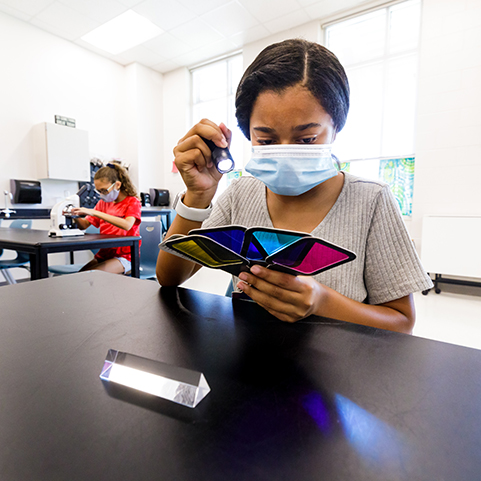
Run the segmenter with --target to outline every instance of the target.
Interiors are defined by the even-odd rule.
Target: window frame
[[[222,176],[218,186],[217,191],[214,197],[214,202],[228,186],[232,180],[239,177],[242,173],[243,165],[244,137],[235,120],[235,97],[239,78],[234,85],[234,70],[230,62],[234,59],[239,59],[242,66],[239,73],[241,77],[244,69],[243,64],[243,51],[237,51],[228,55],[216,58],[198,65],[189,68],[190,78],[190,126],[202,119],[194,118],[195,106],[205,102],[196,102],[194,89],[195,85],[194,75],[195,71],[214,65],[224,61],[227,70],[226,81],[227,83],[226,94],[218,97],[214,97],[208,101],[224,99],[225,104],[226,118],[221,121],[227,124],[230,120],[235,123],[227,126],[234,134],[231,146],[231,152],[236,163],[235,170]],[[211,119],[214,123],[220,119]]]

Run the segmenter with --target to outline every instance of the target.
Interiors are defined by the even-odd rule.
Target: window
[[[242,169],[243,147],[243,134],[237,126],[235,115],[235,95],[237,87],[243,73],[243,58],[240,54],[196,68],[191,71],[192,77],[192,124],[196,123],[205,117],[219,125],[222,121],[233,133],[230,150],[238,169]],[[217,191],[216,197],[226,188],[231,177],[235,177],[239,173],[231,173],[223,176]]]
[[[351,172],[372,177],[379,170],[379,159],[412,157],[414,152],[414,136],[419,33],[420,27],[420,0],[411,0],[383,8],[329,25],[325,29],[325,46],[336,54],[346,70],[351,88],[351,106],[345,127],[338,135],[335,146],[335,153],[342,162],[360,159],[372,159],[374,161],[351,164]]]

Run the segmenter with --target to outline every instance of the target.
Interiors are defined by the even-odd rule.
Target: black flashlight
[[[235,167],[235,163],[230,152],[228,148],[221,148],[215,145],[213,141],[201,137],[206,144],[212,152],[212,159],[219,173],[225,174],[232,171]]]

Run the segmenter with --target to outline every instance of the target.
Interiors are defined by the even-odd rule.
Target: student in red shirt
[[[126,170],[118,164],[109,163],[97,171],[94,178],[94,185],[101,198],[93,209],[83,207],[72,209],[72,214],[86,217],[75,218],[80,229],[86,229],[90,224],[100,228],[100,233],[104,234],[124,236],[139,236],[139,226],[141,222],[141,205],[135,187],[132,183]],[[93,260],[86,264],[80,271],[97,269],[112,273],[123,274],[129,273],[131,269],[131,255],[129,246],[121,246],[122,247],[103,248],[98,251]]]

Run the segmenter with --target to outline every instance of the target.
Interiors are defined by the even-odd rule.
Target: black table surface
[[[40,247],[47,249],[50,252],[60,252],[64,251],[90,249],[91,247],[108,246],[112,245],[112,241],[126,245],[131,244],[133,240],[139,240],[138,236],[124,236],[93,234],[87,234],[75,236],[57,237],[50,237],[47,230],[29,229],[13,229],[6,227],[0,227],[0,245],[4,248],[21,249],[26,252],[34,252]]]
[[[138,247],[141,236],[125,236],[94,234],[87,234],[75,236],[57,237],[50,237],[47,230],[0,228],[0,248],[11,249],[30,254],[31,280],[48,277],[48,253],[69,252],[106,247],[131,246],[131,260],[132,264],[131,273],[132,277],[139,277],[139,252]]]
[[[293,324],[280,322],[252,303],[180,288],[160,288],[156,283],[93,271],[0,288],[0,480],[240,480],[476,480],[481,478],[481,351],[316,317]],[[102,382],[99,377],[108,349],[115,349],[203,372],[212,390],[194,410]]]

